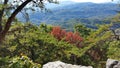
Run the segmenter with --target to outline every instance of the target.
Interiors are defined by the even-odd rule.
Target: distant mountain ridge
[[[31,22],[36,23],[44,22],[47,23],[63,22],[64,22],[71,19],[76,19],[85,18],[92,19],[90,18],[95,19],[104,19],[108,17],[112,17],[118,13],[116,11],[120,9],[117,5],[118,4],[110,3],[98,3],[100,4],[96,3],[92,3],[89,2],[85,3],[70,3],[66,5],[60,6],[55,8],[55,7],[50,10],[53,12],[49,12],[43,13],[41,12],[29,13]]]

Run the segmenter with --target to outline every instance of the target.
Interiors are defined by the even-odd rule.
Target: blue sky
[[[88,2],[101,3],[108,2],[112,2],[112,0],[57,0],[60,1],[67,1],[80,2]]]

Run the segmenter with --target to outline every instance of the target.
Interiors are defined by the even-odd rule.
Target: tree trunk
[[[0,34],[2,31],[2,19],[4,12],[5,8],[2,8],[2,10],[0,10]],[[4,0],[4,4],[2,5],[7,5],[8,1],[9,0]]]
[[[5,37],[7,33],[10,28],[11,24],[15,17],[27,4],[33,0],[27,0],[21,4],[11,15],[8,19],[3,30],[0,32],[0,42],[2,42],[2,41]]]

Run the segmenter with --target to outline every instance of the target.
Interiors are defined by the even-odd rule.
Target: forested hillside
[[[98,20],[102,20],[106,18],[111,18],[117,14],[117,10],[118,12],[120,9],[120,8],[117,4],[111,3],[102,3],[98,4],[94,3],[89,3],[90,2],[86,3],[76,3],[65,5],[52,8],[51,6],[50,11],[46,12],[42,12],[38,11],[39,12],[33,12],[33,13],[31,12],[29,13],[30,17],[30,21],[32,22],[36,22],[37,24],[41,22],[49,23],[49,24],[53,23],[52,24],[56,22],[65,22],[71,19],[79,19],[81,21],[80,19],[84,19],[85,21],[85,18],[87,22],[88,19]],[[46,7],[47,9],[47,6]]]

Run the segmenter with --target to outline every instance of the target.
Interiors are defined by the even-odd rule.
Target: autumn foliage
[[[55,28],[54,26],[51,32],[51,33],[54,37],[60,41],[61,40],[63,40],[71,44],[75,44],[76,46],[81,47],[81,43],[83,40],[82,36],[81,38],[78,32],[72,33],[74,32],[67,32],[59,27],[60,26],[55,26]]]
[[[52,35],[59,40],[63,40],[61,39],[64,38],[66,34],[66,31],[61,29],[59,26],[56,26],[55,28],[54,26],[51,32]]]
[[[81,47],[81,42],[83,41],[82,37],[79,36],[79,33],[75,32],[77,33],[69,32],[67,32],[66,35],[65,40],[66,38],[66,41],[72,44],[74,44],[78,46],[79,47]]]

